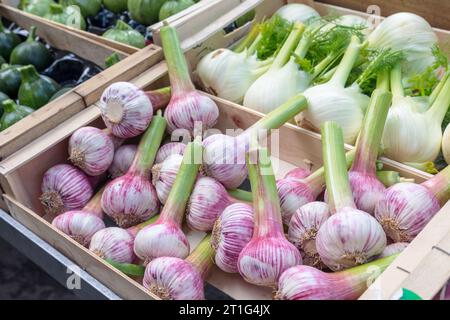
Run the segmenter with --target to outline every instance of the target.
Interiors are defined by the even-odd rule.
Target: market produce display
[[[84,82],[102,71],[102,69],[94,64],[78,57],[74,54],[62,51],[52,47],[38,38],[36,34],[37,30],[35,26],[31,26],[28,31],[19,27],[5,20],[5,24],[0,18],[0,60],[1,64],[0,71],[0,98],[2,103],[9,98],[15,101],[14,105],[9,102],[7,107],[1,106],[1,115],[7,108],[0,130],[5,130],[34,111],[42,107],[66,93],[79,84]],[[111,66],[118,61],[118,56],[112,56],[109,62]],[[60,5],[52,4],[52,10],[60,10]]]
[[[152,36],[147,29],[147,27],[164,20],[190,7],[201,0],[47,0],[43,1],[37,0],[22,0],[19,6],[20,9],[61,24],[95,33],[108,39],[138,48],[143,48],[146,44],[146,40],[151,41]]]
[[[450,167],[444,162],[450,160],[450,74],[447,56],[439,46],[433,30],[422,17],[407,13],[393,14],[372,30],[367,22],[355,16],[323,17],[307,5],[291,3],[279,9],[273,17],[255,24],[243,38],[229,48],[219,48],[205,53],[192,74],[175,28],[165,23],[160,32],[169,87],[154,88],[165,81],[154,82],[149,92],[129,82],[117,82],[107,87],[96,104],[97,119],[71,128],[60,144],[66,150],[61,163],[46,166],[40,182],[40,194],[34,198],[54,227],[115,268],[136,280],[155,296],[165,300],[205,300],[205,284],[211,271],[229,274],[257,290],[272,290],[274,300],[330,299],[357,300],[377,276],[386,269],[419,234],[450,198]],[[35,38],[36,28],[32,27],[27,38],[18,36],[13,27],[6,28],[0,24],[0,55],[4,61],[0,70],[0,130],[6,129],[66,90],[71,83],[56,72],[67,65],[80,63],[72,56],[64,56],[60,65],[53,49]],[[64,24],[68,9],[78,10],[86,19],[88,25],[94,21],[113,22],[104,33],[105,37],[140,48],[145,47],[145,38],[133,22],[148,25],[182,10],[196,2],[189,0],[154,1],[144,0],[35,2],[22,0],[22,9]],[[295,168],[284,175],[276,175],[274,161],[265,142],[272,133],[286,124],[309,135],[321,134],[323,167]],[[223,128],[222,117],[240,126],[238,118],[200,89],[248,109],[258,120],[233,136],[219,133],[210,129]],[[380,156],[435,173],[431,179],[419,184],[380,164]],[[108,58],[110,66],[119,60],[116,55]],[[346,143],[355,147],[346,152]],[[246,181],[250,183],[248,190],[243,190]]]

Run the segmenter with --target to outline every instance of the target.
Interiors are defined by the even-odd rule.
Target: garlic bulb
[[[392,256],[400,253],[404,251],[409,245],[409,243],[405,242],[397,242],[399,243],[394,243],[387,246],[386,247],[383,251],[377,258],[379,259]]]
[[[52,221],[52,225],[59,230],[63,232],[82,245],[86,247],[91,243],[91,239],[96,232],[105,228],[104,222],[97,216],[84,211],[70,211],[58,216]]]
[[[332,273],[326,273],[309,266],[295,266],[285,271],[280,278],[278,284],[278,290],[275,295],[275,300],[356,300],[366,291],[371,282],[375,279],[394,261],[397,256],[391,256],[370,263],[343,271]]]
[[[304,4],[294,3],[290,3],[279,8],[275,14],[276,14],[287,20],[291,22],[297,22],[306,23],[312,19],[320,17],[319,13],[311,7]]]
[[[156,164],[152,169],[152,182],[155,187],[159,201],[163,204],[165,204],[174,183],[183,159],[183,155],[175,154],[170,156],[161,163]]]
[[[189,227],[194,230],[207,232],[212,230],[217,219],[224,209],[236,201],[229,196],[226,190],[219,182],[212,178],[208,177],[200,177],[196,182],[188,203],[186,213],[186,220]]]
[[[386,245],[386,235],[377,220],[367,213],[357,209],[353,197],[347,172],[347,165],[345,160],[343,134],[336,122],[326,122],[322,127],[323,152],[328,200],[332,216],[326,220],[317,233],[316,246],[321,259],[331,270],[336,271],[348,268],[368,262],[383,251]]]
[[[160,206],[155,189],[149,179],[152,166],[158,149],[162,141],[166,127],[166,121],[161,115],[161,110],[153,119],[149,127],[141,139],[132,165],[126,174],[111,181],[106,187],[102,197],[102,207],[105,213],[116,222],[118,226],[126,228],[140,223],[150,218],[158,213]]]
[[[386,124],[382,142],[386,156],[399,162],[418,163],[434,162],[438,156],[441,148],[442,138],[442,133],[441,124],[450,105],[450,79],[448,75],[442,80],[444,84],[432,106],[425,112],[418,111],[413,99],[405,96],[401,82],[401,70],[399,65],[392,71],[391,78],[391,85],[394,96],[392,106],[390,110]]]
[[[288,172],[284,177],[285,179],[288,178],[292,178],[303,179],[308,177],[312,173],[310,169],[307,169],[299,167],[297,168],[295,168]]]
[[[382,225],[387,235],[396,242],[409,242],[413,240],[440,209],[441,207],[438,199],[432,191],[423,185],[411,183],[401,183],[388,188],[385,192],[382,199],[378,203],[376,207],[375,214],[376,218]]]
[[[438,39],[434,31],[427,21],[421,17],[412,13],[402,12],[390,16],[383,21],[368,37],[369,46],[376,48],[390,48],[396,51],[403,51],[406,55],[406,61],[404,64],[404,70],[409,75],[420,73],[430,66],[435,61],[431,48],[438,43]]]
[[[186,144],[177,142],[172,142],[170,143],[164,144],[159,150],[156,156],[155,163],[158,164],[163,162],[169,157],[174,154],[181,155],[181,157],[184,153],[186,146]]]
[[[240,254],[243,249],[251,240],[253,233],[254,220],[253,217],[253,208],[249,205],[241,203],[237,203],[229,206],[225,209],[215,223],[212,233],[211,243],[216,252],[214,261],[219,268],[224,271],[230,273],[238,273],[238,259]]]
[[[93,190],[90,182],[87,176],[80,170],[70,165],[65,164],[61,164],[53,167],[46,171],[43,178],[41,188],[42,194],[39,199],[47,214],[57,215],[67,211],[78,210],[85,206],[93,195]]]
[[[91,176],[97,176],[102,174],[108,170],[114,158],[114,144],[110,137],[103,131],[94,127],[84,127],[75,131],[69,140],[69,160],[76,166],[83,170],[87,174]]]
[[[168,124],[168,130],[171,134],[178,129],[183,130],[188,130],[192,135],[196,126],[200,125],[203,130],[211,129],[216,123],[219,115],[218,108],[214,101],[208,97],[199,93],[195,88],[191,80],[187,63],[179,41],[176,29],[169,26],[165,26],[161,28],[160,33],[169,74],[172,90],[172,96],[164,115]]]
[[[293,216],[289,225],[288,240],[297,247],[302,255],[303,264],[318,268],[319,269],[324,269],[325,265],[323,264],[317,251],[315,242],[318,231],[323,224],[330,216],[330,211],[328,205],[322,202],[311,202],[301,207]]]
[[[296,265],[301,264],[302,260],[299,252],[291,243],[286,240],[283,229],[279,199],[277,193],[275,179],[267,149],[258,149],[258,159],[257,164],[251,164],[248,155],[247,162],[249,170],[249,175],[252,188],[254,209],[254,233],[251,240],[240,253],[238,261],[238,270],[242,277],[248,282],[257,285],[263,286],[276,287],[279,276],[287,269]],[[260,166],[263,162],[264,167]]]
[[[117,178],[126,174],[130,168],[133,162],[137,152],[137,145],[124,145],[117,149],[114,155],[113,161],[111,165],[108,170],[112,178]]]
[[[103,92],[98,105],[102,114],[102,117],[107,127],[111,129],[113,134],[118,137],[125,139],[135,137],[143,133],[149,125],[153,116],[153,107],[151,101],[145,93],[133,84],[125,82],[118,82],[111,85]]]
[[[164,257],[158,258],[150,262],[146,268],[143,283],[144,286],[163,300],[204,300],[204,280],[212,266],[212,259],[214,252],[210,244],[210,236],[206,236],[199,245],[186,260],[170,257]]]
[[[318,131],[323,123],[327,121],[336,121],[344,131],[344,139],[345,143],[354,144],[361,128],[364,116],[364,111],[368,106],[369,98],[360,92],[360,88],[356,83],[346,89],[345,84],[356,60],[358,58],[361,46],[359,39],[354,36],[343,58],[331,80],[329,82],[307,89],[304,94],[308,101],[308,109],[303,113],[309,124]]]
[[[241,103],[248,89],[261,75],[267,71],[270,61],[259,61],[255,55],[249,55],[248,50],[238,53],[234,52],[228,49],[219,49],[210,53],[201,59],[197,67],[197,71],[203,86],[205,90],[221,98],[237,103]]]
[[[133,235],[124,229],[113,227],[100,230],[92,237],[89,249],[91,251],[103,259],[108,259],[118,263],[133,263],[136,258],[132,249],[133,247],[134,239]]]

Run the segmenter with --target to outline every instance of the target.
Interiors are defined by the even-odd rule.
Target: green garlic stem
[[[345,207],[356,208],[353,197],[349,181],[346,162],[344,145],[343,132],[337,123],[332,121],[328,121],[323,124],[322,129],[323,151],[325,173],[326,183],[330,208],[333,213],[337,212]]]
[[[193,190],[200,167],[202,163],[203,148],[199,136],[193,142],[188,144],[185,151],[182,163],[176,177],[175,182],[170,192],[164,208],[162,210],[159,221],[174,221],[180,225],[181,225],[187,205],[188,201]]]
[[[211,234],[207,234],[200,243],[194,250],[186,259],[186,261],[193,265],[196,269],[201,275],[203,280],[205,279],[214,265],[214,258],[215,252],[211,244]]]

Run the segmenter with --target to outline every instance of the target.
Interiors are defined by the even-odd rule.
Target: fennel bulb
[[[308,5],[295,3],[291,3],[281,7],[275,14],[277,14],[282,17],[282,18],[291,22],[297,22],[306,23],[312,19],[320,17],[319,13],[314,9]]]
[[[360,89],[357,83],[347,88],[345,86],[350,73],[359,55],[361,47],[360,40],[355,36],[353,36],[350,44],[342,60],[330,81],[326,83],[307,89],[304,94],[308,101],[308,109],[304,112],[304,116],[307,122],[315,129],[319,131],[322,124],[328,121],[336,121],[343,130],[345,143],[353,144],[356,140],[362,125],[364,114],[369,102],[369,98],[360,92]]]
[[[379,48],[390,48],[396,51],[403,51],[406,55],[406,60],[403,67],[406,74],[410,75],[423,72],[428,67],[433,64],[435,59],[432,53],[432,47],[438,43],[438,39],[432,28],[426,20],[419,16],[411,13],[402,12],[390,16],[383,21],[368,37],[368,42],[370,47]]]
[[[448,125],[445,130],[444,133],[442,141],[442,152],[445,160],[448,165],[450,162],[450,125]]]
[[[426,111],[423,111],[423,107],[412,98],[404,95],[401,79],[402,75],[401,68],[402,67],[398,66],[391,71],[391,83],[393,95],[393,103],[388,116],[382,141],[385,155],[390,158],[400,162],[415,163],[419,164],[422,163],[433,162],[438,156],[441,148],[442,134],[441,124],[450,104],[450,79],[448,75],[443,78],[444,86],[437,86],[440,91],[433,103]]]
[[[247,50],[237,53],[228,49],[218,49],[205,56],[199,63],[197,67],[197,71],[200,79],[205,90],[221,98],[237,103],[242,103],[245,94],[250,86],[267,70],[270,65],[271,60],[259,61],[255,55],[249,55]]]
[[[264,113],[269,113],[287,101],[292,97],[306,89],[309,85],[310,79],[307,73],[299,70],[294,58],[290,57],[292,51],[299,41],[304,29],[303,24],[296,24],[290,34],[288,38],[268,71],[254,82],[250,87],[244,97],[244,106],[258,111]],[[310,43],[297,47],[296,52],[304,56]],[[300,48],[301,52],[299,51],[299,47],[305,47],[304,49]]]

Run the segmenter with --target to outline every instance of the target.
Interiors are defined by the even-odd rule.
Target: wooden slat
[[[406,1],[402,0],[372,0],[369,2],[365,2],[358,0],[320,0],[317,2],[321,2],[355,10],[366,12],[369,6],[378,6],[381,10],[381,15],[386,16],[400,12],[410,12],[415,13],[423,17],[432,25],[437,28],[450,29],[450,21],[448,14],[450,11],[450,1],[434,0],[429,0],[425,1],[421,0],[410,0]]]
[[[405,288],[419,295],[422,299],[429,300],[433,299],[450,279],[450,230],[444,238],[437,245],[432,248],[430,252],[426,255],[417,268],[409,274],[408,278],[401,284],[401,288]]]
[[[105,67],[105,58],[112,54],[113,52],[117,52],[122,59],[129,55],[128,54],[112,48],[101,43],[98,43],[88,38],[82,36],[77,33],[65,29],[55,28],[54,24],[44,19],[36,19],[35,16],[2,4],[0,4],[0,15],[11,21],[13,21],[23,28],[28,29],[32,26],[36,26],[37,30],[37,35],[57,49],[73,52],[75,54],[102,67]]]

